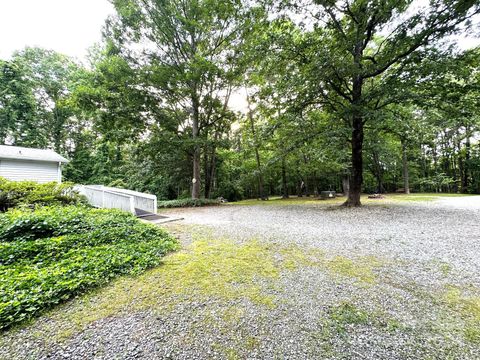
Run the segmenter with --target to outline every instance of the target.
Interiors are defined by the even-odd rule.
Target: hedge
[[[18,182],[8,180],[4,178],[0,177],[0,212],[4,212],[10,208],[25,206],[31,207],[38,206],[65,205],[79,204],[86,203],[84,197],[78,194],[74,189],[74,183],[60,183],[53,182],[42,184],[29,181],[22,181]]]

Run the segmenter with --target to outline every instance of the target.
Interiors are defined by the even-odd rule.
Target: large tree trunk
[[[200,195],[201,183],[200,184],[201,170],[200,172],[201,166],[201,151],[200,146],[198,142],[199,134],[199,101],[197,96],[193,94],[192,99],[192,108],[193,112],[192,121],[192,138],[194,142],[193,159],[193,168],[192,191],[192,199],[199,199]]]
[[[363,116],[361,111],[363,79],[359,74],[353,80],[352,95],[352,129],[351,152],[351,162],[352,168],[350,180],[349,192],[347,200],[344,204],[344,206],[351,207],[357,207],[362,205],[360,199],[363,181],[363,151],[364,129]]]
[[[203,156],[204,177],[204,195],[205,199],[210,197],[211,185],[211,179],[210,175],[211,175],[210,165],[210,161],[208,153],[209,151],[208,147],[206,147],[202,150],[204,151]]]
[[[401,140],[402,150],[402,157],[403,173],[404,193],[406,194],[410,194],[409,183],[409,172],[408,163],[407,152],[407,148],[405,140]]]
[[[354,207],[361,206],[361,202],[360,199],[363,181],[363,140],[364,136],[363,127],[363,117],[356,117],[353,119],[352,142],[352,151],[351,155],[352,171],[350,182],[348,198],[344,205],[350,207]]]

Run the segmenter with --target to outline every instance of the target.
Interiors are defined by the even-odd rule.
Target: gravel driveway
[[[0,358],[9,359],[304,359],[480,359],[480,197],[459,197],[430,202],[384,202],[358,209],[345,209],[323,203],[303,205],[231,205],[194,209],[170,210],[170,214],[185,217],[183,221],[165,225],[181,239],[183,250],[168,257],[164,265],[136,278],[121,279],[98,291],[57,308],[28,325],[5,333],[0,342]]]

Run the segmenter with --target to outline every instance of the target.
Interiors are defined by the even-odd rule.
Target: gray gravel
[[[192,296],[179,301],[167,312],[154,309],[120,314],[91,323],[87,328],[62,342],[46,343],[33,334],[41,328],[38,324],[48,322],[48,316],[44,316],[31,326],[4,334],[0,350],[0,358],[11,359],[270,359],[480,359],[480,342],[465,338],[465,328],[480,326],[480,320],[456,303],[452,306],[445,302],[445,293],[453,287],[473,299],[480,300],[480,197],[442,199],[436,202],[391,204],[353,209],[346,209],[324,205],[252,206],[229,205],[196,209],[170,210],[170,214],[185,217],[184,221],[165,226],[180,236],[184,244],[191,242],[190,233],[198,226],[212,229],[213,238],[228,238],[240,244],[254,239],[280,247],[293,245],[306,251],[319,248],[328,259],[338,256],[354,259],[371,258],[380,259],[383,265],[375,269],[376,282],[363,284],[353,277],[333,275],[321,266],[302,266],[291,271],[283,271],[273,287],[258,281],[263,290],[276,298],[276,307],[267,309],[246,299],[199,299]],[[220,315],[229,309],[242,309],[241,316],[227,324]]]

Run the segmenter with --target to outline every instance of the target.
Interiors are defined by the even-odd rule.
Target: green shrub
[[[34,210],[14,210],[0,215],[0,296],[0,329],[35,316],[45,309],[104,283],[121,274],[134,274],[159,264],[163,255],[176,248],[176,241],[157,226],[143,223],[130,214],[116,210],[95,209],[69,206],[45,208]]]
[[[36,205],[48,206],[55,205],[62,205],[86,203],[84,197],[78,194],[74,189],[74,183],[63,183],[59,184],[55,182],[40,184],[35,182],[25,181],[17,182],[8,180],[0,177],[0,212],[6,211],[7,209],[22,206],[28,206],[32,207]]]
[[[221,201],[210,199],[195,199],[190,198],[186,199],[181,199],[165,201],[159,201],[158,204],[158,208],[168,208],[189,207],[199,207],[204,206],[219,205]]]
[[[81,234],[93,230],[100,231],[106,228],[132,226],[138,224],[137,219],[128,213],[119,211],[96,209],[91,209],[79,206],[68,206],[66,207],[45,207],[36,209],[36,211],[27,211],[19,209],[14,209],[4,214],[0,218],[0,239],[5,242],[10,241],[35,240],[35,239],[70,234]]]

